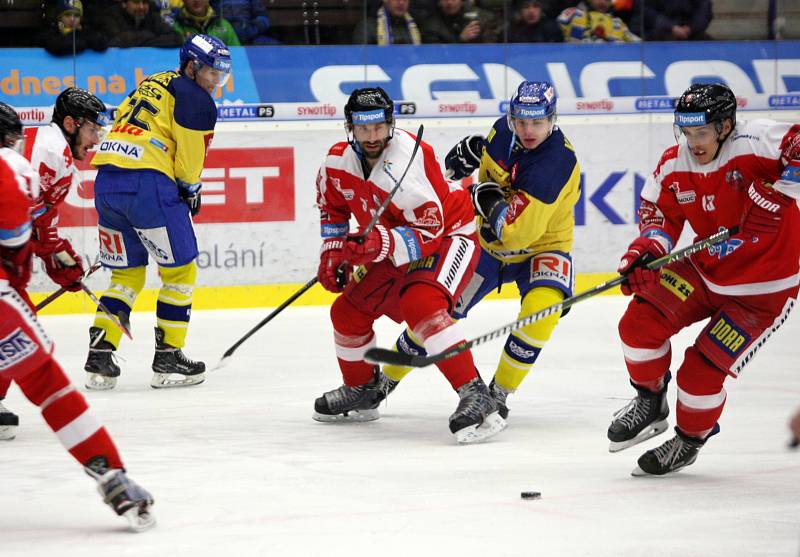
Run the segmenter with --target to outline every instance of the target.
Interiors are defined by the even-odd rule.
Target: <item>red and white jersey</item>
[[[748,199],[748,186],[758,181],[774,184],[775,188],[795,199],[800,198],[800,182],[786,179],[781,147],[792,142],[799,127],[764,119],[737,123],[733,132],[723,143],[715,160],[703,165],[696,162],[684,138],[676,145],[665,151],[652,177],[648,179],[642,191],[642,203],[639,213],[641,234],[659,239],[670,250],[679,237],[687,220],[699,239],[707,237],[723,229],[739,224]],[[740,234],[692,256],[691,260],[710,290],[719,294],[739,296],[777,292],[797,285],[800,280],[800,212],[796,204],[784,210],[777,234],[750,236]]]
[[[71,150],[62,131],[54,122],[47,126],[25,129],[25,157],[30,161],[33,168],[40,176],[41,197],[38,201],[53,207],[59,205],[67,195],[71,187],[77,188],[80,182],[79,172],[74,162]]]
[[[394,238],[394,251],[389,254],[396,267],[435,253],[442,237],[453,234],[471,234],[475,232],[474,215],[468,192],[458,185],[449,183],[443,176],[439,162],[431,146],[422,141],[418,152],[406,174],[399,189],[380,218],[379,223],[389,229]],[[348,142],[339,142],[331,148],[319,171],[317,179],[317,202],[321,212],[322,237],[340,236],[348,233],[350,216],[354,217],[362,231],[401,177],[410,160],[415,142],[415,136],[398,128],[368,175],[365,179],[360,158]]]
[[[14,174],[21,190],[29,197],[32,202],[36,201],[40,195],[40,181],[39,176],[34,170],[28,160],[14,150],[9,148],[0,148],[0,159],[4,160],[10,167]]]
[[[0,148],[0,247],[15,249],[20,247],[30,240],[31,232],[31,210],[32,202],[30,196],[30,191],[38,189],[38,183],[35,174],[26,160],[16,152],[8,148]],[[8,282],[8,276],[0,264],[0,292],[10,289]]]

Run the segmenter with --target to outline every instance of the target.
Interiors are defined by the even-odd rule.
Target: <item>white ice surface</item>
[[[133,315],[134,340],[123,345],[123,373],[115,392],[85,393],[97,417],[108,426],[122,453],[131,476],[155,495],[158,527],[143,534],[128,534],[123,521],[102,504],[93,483],[64,451],[31,404],[13,386],[6,403],[22,418],[17,439],[0,445],[0,556],[253,555],[329,557],[350,555],[403,556],[645,555],[649,556],[768,555],[797,556],[800,537],[800,453],[786,450],[788,416],[800,405],[800,371],[797,362],[800,320],[793,315],[737,381],[727,381],[728,401],[720,435],[710,440],[694,465],[668,478],[633,478],[629,475],[641,453],[667,439],[671,432],[613,456],[607,452],[606,430],[612,414],[631,397],[615,328],[625,305],[623,297],[597,297],[579,305],[561,322],[531,375],[510,399],[510,428],[483,446],[456,446],[446,423],[458,400],[436,368],[416,370],[404,380],[383,408],[380,421],[364,424],[319,424],[310,419],[314,397],[340,384],[326,308],[291,307],[238,350],[229,367],[209,373],[205,385],[159,392],[150,388],[153,314]],[[227,348],[270,310],[195,311],[186,353],[213,365]],[[90,315],[43,317],[57,344],[57,356],[81,389]],[[490,302],[479,305],[464,324],[469,338],[516,319],[516,302]],[[488,382],[502,346],[500,339],[478,347],[475,359]],[[379,345],[389,346],[400,327],[383,320],[378,326]],[[677,337],[673,345],[674,370],[697,327]],[[520,491],[541,491],[542,500],[521,501]],[[669,397],[674,407],[674,382]]]

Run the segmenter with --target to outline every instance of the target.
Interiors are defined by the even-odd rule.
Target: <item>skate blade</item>
[[[205,373],[202,373],[194,375],[186,375],[155,372],[150,384],[152,388],[171,388],[191,386],[203,383],[205,379]],[[179,379],[171,378],[173,376],[181,377]]]
[[[9,441],[14,439],[16,435],[16,430],[17,426],[0,426],[0,441]]]
[[[88,390],[102,391],[114,389],[117,383],[117,377],[110,377],[95,373],[89,372],[88,371],[85,386]]]
[[[611,441],[609,445],[609,452],[613,453],[618,452],[645,441],[662,433],[668,428],[668,420],[661,420],[663,421],[656,422],[646,429],[641,432],[634,438],[626,441],[616,442]]]
[[[363,410],[355,410],[342,414],[332,415],[322,414],[315,411],[311,417],[316,421],[326,423],[368,422],[378,420],[380,416],[378,409],[365,409]]]
[[[652,477],[656,478],[661,477],[668,476],[677,472],[689,465],[688,463],[684,465],[667,472],[663,474],[655,474],[644,471],[641,467],[637,466],[631,473],[631,476],[636,477]]]
[[[650,473],[644,470],[638,465],[631,473],[632,476],[637,477],[659,477],[668,476],[674,473],[682,470],[696,461],[696,455],[693,459],[680,466],[672,470],[668,471],[663,474],[656,474]]]
[[[459,444],[471,444],[480,443],[496,435],[502,431],[507,427],[507,423],[499,414],[499,412],[494,412],[485,418],[482,424],[469,426],[454,433],[456,440]]]
[[[123,515],[129,523],[129,528],[136,533],[142,532],[151,528],[156,525],[156,520],[154,515],[148,511],[142,511],[139,507],[135,507],[123,513]]]

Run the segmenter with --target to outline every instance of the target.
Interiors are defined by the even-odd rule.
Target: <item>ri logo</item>
[[[739,239],[729,239],[711,245],[708,249],[710,256],[715,256],[721,259],[731,254],[743,244],[743,240]],[[719,228],[720,232],[726,229],[723,227]]]

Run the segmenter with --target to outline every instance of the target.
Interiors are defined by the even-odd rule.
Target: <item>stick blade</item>
[[[227,366],[230,362],[232,355],[227,353],[220,359],[220,361],[209,371],[213,371],[221,369]]]
[[[374,347],[367,350],[365,354],[365,360],[371,363],[386,364],[408,367],[409,366],[413,366],[412,361],[413,356],[393,350],[375,347]]]
[[[366,351],[365,356],[365,360],[371,363],[394,365],[404,367],[425,367],[439,360],[438,359],[424,356],[406,354],[398,351],[374,347]]]

